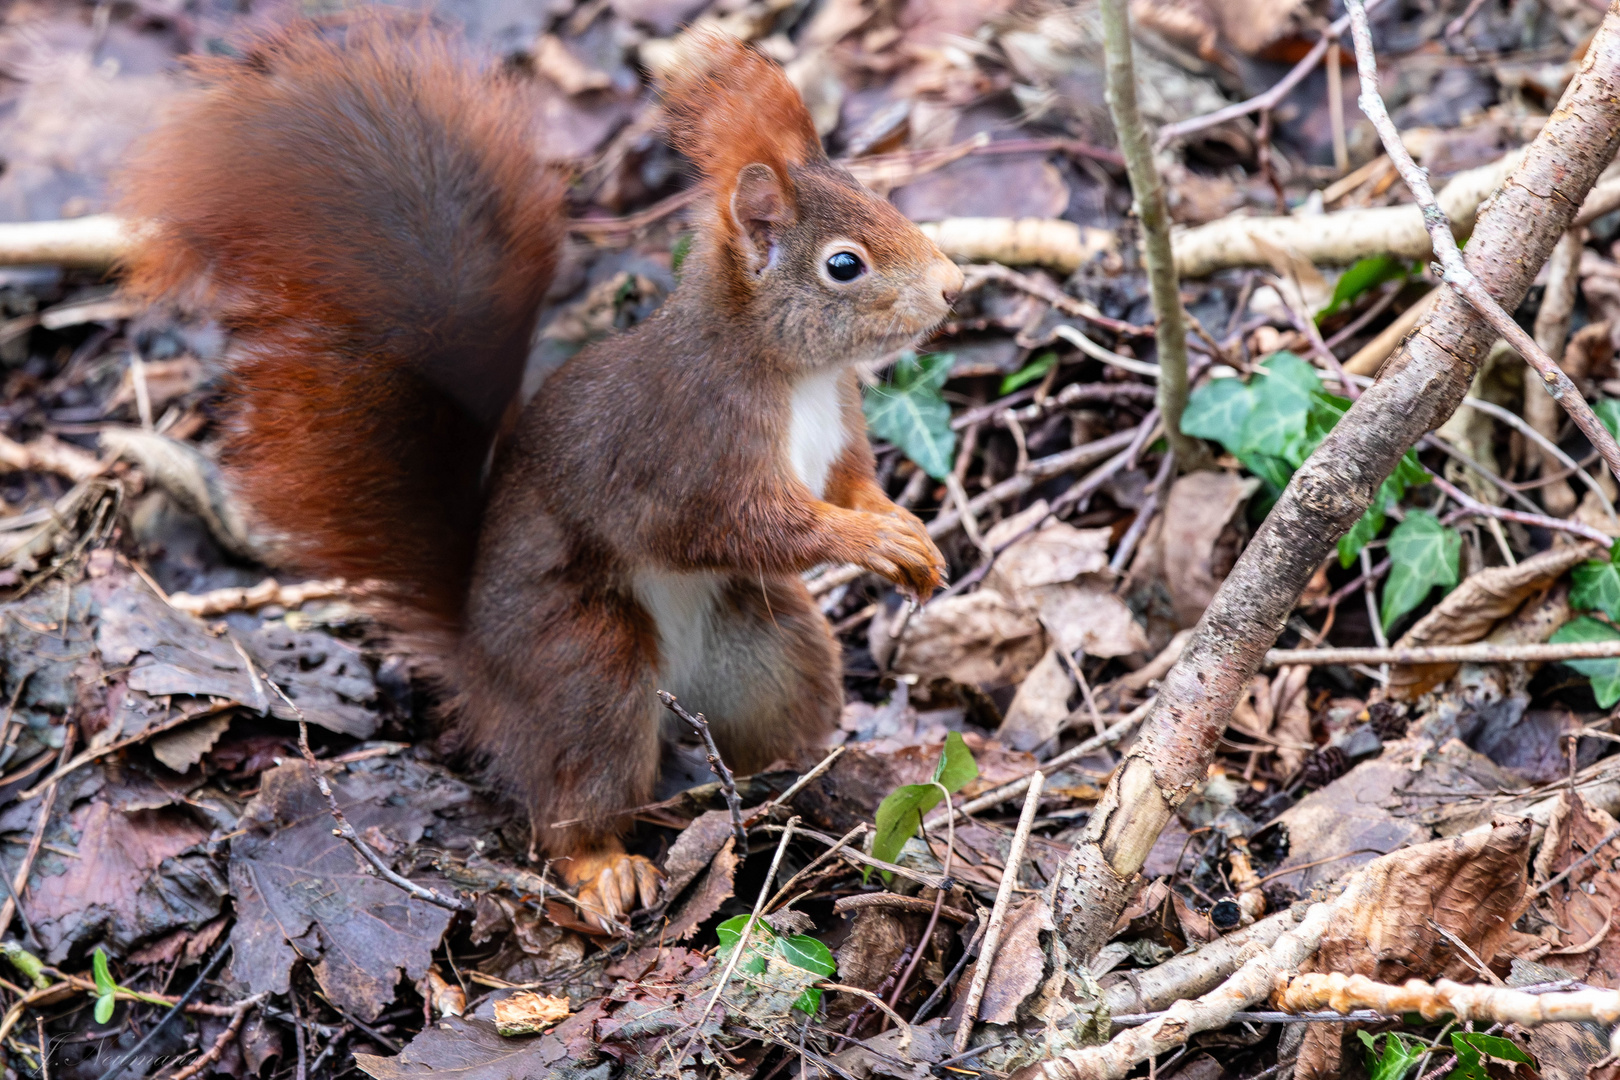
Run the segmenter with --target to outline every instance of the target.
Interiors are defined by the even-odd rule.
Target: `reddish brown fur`
[[[195,65],[205,86],[149,141],[126,175],[125,210],[156,227],[125,266],[128,289],[155,298],[202,281],[238,345],[227,456],[240,492],[266,526],[283,531],[292,560],[311,571],[379,582],[418,630],[454,626],[465,596],[484,467],[494,429],[518,386],[539,304],[553,272],[561,231],[562,182],[535,157],[524,94],[516,82],[477,71],[442,35],[363,17],[337,38],[306,22],[254,43],[246,60],[210,59]]]
[[[798,575],[819,563],[854,561],[924,595],[938,585],[943,563],[919,521],[889,501],[875,482],[851,361],[881,357],[942,319],[961,274],[905,219],[824,159],[806,111],[779,69],[750,49],[709,36],[669,86],[677,138],[706,174],[709,194],[679,290],[639,328],[581,351],[545,382],[494,463],[458,640],[446,670],[464,743],[531,813],[541,847],[595,869],[627,820],[616,812],[649,800],[657,776],[662,715],[653,691],[666,688],[709,718],[730,765],[745,772],[818,745],[835,725],[842,701],[838,646]],[[165,227],[134,266],[137,287],[158,294],[208,268],[247,349],[237,461],[264,471],[244,488],[263,517],[303,539],[317,563],[359,577],[387,577],[431,602],[454,540],[474,536],[473,519],[428,513],[444,479],[428,463],[448,442],[424,427],[421,410],[461,383],[416,380],[453,356],[423,325],[447,322],[454,342],[521,339],[547,271],[558,220],[554,182],[515,149],[519,122],[497,123],[493,110],[522,111],[511,90],[447,71],[436,49],[419,42],[369,67],[342,60],[307,30],[263,51],[276,77],[224,64],[214,89],[159,140],[137,186],[136,207]],[[305,113],[273,113],[255,103],[260,93],[333,105],[309,114],[315,135],[348,130],[350,97],[371,83],[428,93],[436,117],[460,108],[468,122],[416,130],[419,148],[391,147],[366,198],[334,184],[283,131],[238,133],[237,118],[290,129]],[[368,263],[360,240],[327,254],[325,244],[374,227],[371,201],[411,200],[443,156],[456,161],[463,146],[489,170],[485,219],[461,211],[440,224],[416,218],[399,235],[454,236],[461,262],[490,270],[442,286],[443,268],[389,250]],[[800,474],[792,452],[795,393],[833,371],[835,429],[819,444],[833,460],[819,493]],[[854,284],[836,284],[820,272],[829,244],[855,245],[871,266]],[[749,174],[779,217],[739,223],[731,212],[739,174]],[[480,448],[508,385],[500,382],[473,413]],[[379,88],[376,105],[388,116],[417,106]],[[410,547],[426,534],[434,557],[405,566]],[[244,154],[254,182],[244,198],[233,165]]]

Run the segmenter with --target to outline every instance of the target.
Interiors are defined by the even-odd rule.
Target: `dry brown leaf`
[[[1512,925],[1526,907],[1526,865],[1533,825],[1528,819],[1510,819],[1464,836],[1430,842],[1382,856],[1364,867],[1359,903],[1336,912],[1315,956],[1302,965],[1302,970],[1366,975],[1381,982],[1444,978],[1477,983],[1482,976],[1445,933],[1465,943],[1478,957],[1492,958],[1512,932]],[[1298,1077],[1337,1077],[1343,1031],[1339,1026],[1311,1025],[1300,1053]]]
[[[1111,584],[1101,575],[1087,575],[1073,583],[1040,587],[1035,591],[1039,617],[1058,647],[1072,655],[1082,652],[1091,656],[1108,658],[1146,652],[1151,646],[1145,632],[1127,605],[1113,591]]]
[[[956,682],[988,689],[1018,683],[1039,660],[1046,649],[1045,636],[1037,617],[994,590],[982,588],[974,592],[935,600],[924,607],[910,620],[892,663],[897,672],[928,678],[946,676]]]
[[[1273,689],[1273,720],[1270,733],[1277,743],[1276,755],[1285,775],[1292,776],[1298,771],[1313,747],[1311,728],[1311,714],[1307,699],[1306,681],[1310,673],[1310,668],[1301,664],[1279,670]]]
[[[1014,599],[1021,599],[1026,590],[1041,586],[1071,582],[1083,575],[1101,572],[1107,568],[1111,529],[1103,528],[1081,530],[1064,522],[1054,521],[1040,528],[1003,550],[985,580],[989,586]],[[999,523],[985,533],[985,541],[991,548],[1005,543],[1034,521],[1046,516],[1047,506],[1042,500],[1023,513]]]
[[[530,991],[524,991],[494,1002],[495,1029],[504,1037],[539,1034],[568,1017],[570,1011],[568,997],[543,995]]]
[[[701,924],[717,912],[723,903],[733,895],[734,877],[738,862],[735,850],[735,837],[728,834],[721,848],[715,855],[699,885],[672,916],[664,932],[665,940],[682,941],[697,931]]]
[[[1620,988],[1620,938],[1610,939],[1614,932],[1613,921],[1620,904],[1620,876],[1612,869],[1620,852],[1612,845],[1573,871],[1565,881],[1550,888],[1545,897],[1549,917],[1562,932],[1560,947],[1547,954],[1547,963],[1556,964],[1595,985]],[[1617,826],[1615,819],[1577,793],[1573,801],[1565,791],[1554,808],[1534,867],[1536,880],[1545,882],[1582,858]]]
[[[1074,690],[1074,681],[1065,662],[1055,649],[1050,649],[1025,678],[1011,704],[997,733],[998,739],[1014,749],[1032,751],[1059,735],[1069,714],[1068,701]]]
[[[1008,911],[1002,938],[986,983],[979,1013],[981,1022],[1002,1025],[1014,1023],[1023,1002],[1041,988],[1046,958],[1040,939],[1040,933],[1056,931],[1054,917],[1048,904],[1039,894],[1022,899]]]
[[[200,720],[155,737],[148,743],[154,755],[162,764],[179,773],[184,773],[199,762],[204,754],[212,747],[230,726],[230,716],[219,716]]]
[[[1471,643],[1485,638],[1498,622],[1509,617],[1531,596],[1550,585],[1574,566],[1601,553],[1596,544],[1581,544],[1567,547],[1555,547],[1511,566],[1492,567],[1468,577],[1394,643],[1399,648]],[[1391,669],[1388,696],[1402,700],[1412,700],[1448,679],[1460,665],[1402,665]]]
[[[1238,545],[1225,535],[1235,515],[1258,487],[1258,481],[1223,472],[1199,471],[1177,479],[1166,501],[1159,544],[1162,552],[1162,573],[1180,627],[1192,627],[1201,616],[1238,554]]]

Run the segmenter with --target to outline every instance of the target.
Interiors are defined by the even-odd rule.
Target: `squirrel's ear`
[[[771,266],[782,229],[792,226],[797,217],[785,180],[769,165],[755,161],[740,169],[729,202],[729,209],[745,265],[750,273],[758,275]]]

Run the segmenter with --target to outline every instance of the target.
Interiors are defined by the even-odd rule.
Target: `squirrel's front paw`
[[[627,916],[638,907],[649,907],[656,902],[663,875],[650,861],[640,856],[630,855],[615,841],[596,850],[580,852],[556,863],[567,885],[577,886],[576,897],[584,917],[610,933],[620,932]]]
[[[903,510],[886,516],[877,530],[872,546],[862,564],[866,568],[886,578],[921,601],[925,600],[943,584],[947,567],[944,558],[919,520]]]

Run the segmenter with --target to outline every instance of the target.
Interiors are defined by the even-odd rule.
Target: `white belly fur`
[[[637,600],[653,619],[659,635],[659,688],[681,696],[688,693],[704,662],[706,639],[715,601],[722,586],[722,576],[709,572],[673,572],[644,570],[635,575],[633,587]]]
[[[833,464],[843,454],[848,434],[843,424],[840,386],[843,370],[836,367],[802,376],[794,388],[790,403],[790,422],[787,443],[789,461],[794,473],[818,499],[824,497],[828,475]]]

